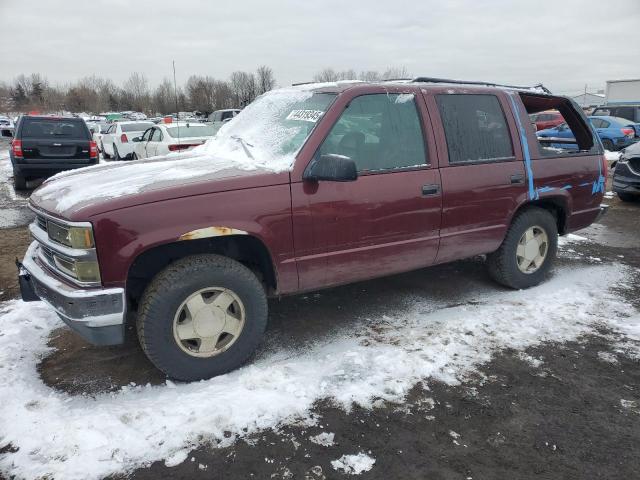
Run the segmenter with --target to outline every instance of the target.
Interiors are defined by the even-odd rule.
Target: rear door
[[[335,107],[341,114],[314,154],[337,154],[347,156],[355,161],[359,174],[356,181],[344,183],[292,181],[293,226],[300,288],[305,290],[355,281],[426,266],[433,263],[438,249],[441,207],[440,181],[432,133],[423,99],[407,93],[373,93],[349,98],[354,94],[344,93]]]
[[[83,120],[75,119],[30,117],[25,117],[20,134],[22,142],[23,157],[25,163],[90,163],[90,137],[88,128]]]
[[[467,89],[446,89],[422,90],[433,118],[435,134],[440,160],[443,195],[442,200],[443,204],[440,246],[437,258],[438,263],[490,252],[496,250],[502,242],[512,215],[521,201],[525,199],[527,190],[524,164],[514,121],[508,99],[503,92],[491,90],[469,93]]]

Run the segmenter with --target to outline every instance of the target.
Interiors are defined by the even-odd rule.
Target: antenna
[[[172,60],[173,67],[174,89],[175,100],[176,112],[176,118],[177,122],[176,122],[178,138],[178,144],[180,144],[179,117],[177,89],[176,72],[175,64],[175,60]]]

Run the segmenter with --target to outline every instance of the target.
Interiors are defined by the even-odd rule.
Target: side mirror
[[[141,136],[136,136],[138,137],[135,137],[131,140],[134,142],[139,142],[143,139],[142,138]]]
[[[355,181],[358,175],[355,162],[349,157],[336,154],[327,154],[315,159],[308,166],[303,175],[303,180],[316,182],[321,181],[331,181],[342,182]]]

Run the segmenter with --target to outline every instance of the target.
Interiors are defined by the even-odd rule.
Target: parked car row
[[[637,142],[640,139],[636,128],[640,129],[640,124],[636,124],[628,119],[609,116],[591,116],[587,118],[593,126],[605,149],[611,151],[619,150]],[[565,121],[554,127],[537,131],[538,138],[573,140],[575,136]],[[556,148],[577,149],[577,144],[564,141],[566,142],[550,143],[551,147]]]

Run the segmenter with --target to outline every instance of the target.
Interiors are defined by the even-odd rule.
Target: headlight
[[[47,223],[47,231],[50,239],[56,242],[73,248],[82,249],[89,249],[94,247],[94,241],[92,228],[90,227],[65,226],[49,221]]]
[[[98,262],[92,261],[78,261],[65,257],[60,256],[54,253],[53,258],[56,265],[61,271],[81,282],[88,283],[100,283],[100,274]]]

